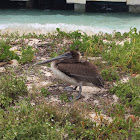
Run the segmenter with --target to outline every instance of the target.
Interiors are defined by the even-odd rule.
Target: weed
[[[104,80],[107,81],[119,80],[119,76],[117,72],[115,70],[110,68],[111,69],[103,69],[101,72],[101,74]]]
[[[22,56],[19,61],[20,63],[25,64],[23,63],[31,62],[33,59],[35,55],[33,50],[31,46],[30,48],[29,45],[26,49],[22,48]]]
[[[58,34],[56,35],[61,38],[67,37],[65,38],[76,39],[74,40],[80,39],[82,35],[81,34],[79,31],[75,31],[71,33],[67,33],[63,31],[62,31],[58,28],[56,29]]]
[[[3,74],[5,75],[1,76],[0,83],[0,106],[4,108],[10,105],[11,102],[12,104],[14,100],[17,99],[17,98],[20,94],[21,96],[23,95],[27,95],[27,88],[25,84],[24,78],[23,77],[19,77],[17,76],[13,73],[9,74]]]
[[[133,130],[134,126],[134,123],[130,120],[128,121],[116,114],[114,117],[114,120],[110,123],[105,123],[105,125],[103,120],[101,125],[96,123],[97,122],[92,122],[88,119],[87,118],[86,120],[87,116],[84,112],[84,109],[82,108],[83,104],[74,103],[73,106],[66,108],[62,107],[61,110],[58,105],[53,106],[49,104],[47,104],[43,102],[39,105],[31,106],[30,102],[26,100],[24,100],[20,103],[16,104],[17,108],[11,108],[13,107],[8,108],[8,111],[4,111],[0,110],[0,124],[2,124],[0,129],[2,130],[0,134],[0,138],[3,139],[26,139],[30,138],[35,139],[47,139],[51,140],[56,139],[91,139],[116,139],[120,138],[124,139],[129,137],[131,132],[133,132],[133,135],[137,133],[138,131],[135,132],[131,130]],[[83,117],[86,116],[86,118]],[[104,119],[103,116],[102,119]]]
[[[140,50],[139,48],[140,42],[139,38],[140,34],[138,34],[137,35],[136,30],[134,30],[134,29],[129,32],[129,37],[131,37],[131,42],[126,41],[125,40],[124,45],[116,45],[115,41],[108,44],[109,46],[105,48],[102,52],[102,54],[103,58],[109,62],[111,64],[116,67],[118,67],[123,71],[135,72],[139,72],[140,71],[139,67],[140,69],[140,62],[139,64],[140,59],[139,54],[140,54]]]
[[[9,61],[13,59],[17,59],[18,60],[19,59],[18,55],[14,53],[14,52],[9,50],[11,47],[4,42],[0,42],[0,61]]]
[[[56,57],[58,54],[56,52],[52,52],[51,55],[52,58]]]
[[[48,90],[47,88],[41,88],[41,94],[45,97],[49,96],[51,94]]]
[[[117,85],[118,86],[115,86],[112,88],[110,90],[111,93],[115,93],[117,96],[121,98],[122,103],[127,105],[128,106],[132,107],[135,114],[139,116],[140,109],[139,105],[140,106],[140,82],[139,84],[140,77],[136,78],[132,78],[129,82],[125,83],[121,83],[120,81]]]
[[[59,97],[59,99],[63,102],[69,102],[70,101],[66,93],[62,93]]]

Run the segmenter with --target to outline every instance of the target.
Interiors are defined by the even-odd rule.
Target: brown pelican
[[[79,52],[75,51],[71,51],[69,52],[64,54],[56,57],[49,60],[43,61],[35,64],[42,64],[52,62],[51,65],[51,69],[56,76],[62,80],[72,84],[76,86],[74,89],[75,91],[78,86],[79,86],[79,92],[77,98],[78,99],[80,98],[82,90],[82,86],[95,86],[100,87],[98,88],[104,87],[104,82],[95,65],[89,62],[80,60],[81,55],[80,54]]]

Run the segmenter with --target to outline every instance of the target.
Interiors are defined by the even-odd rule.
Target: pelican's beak
[[[56,60],[61,59],[71,59],[72,57],[71,53],[69,52],[70,53],[66,53],[62,55],[60,55],[54,58],[40,62],[34,64],[33,66],[36,65],[40,64],[49,63]]]

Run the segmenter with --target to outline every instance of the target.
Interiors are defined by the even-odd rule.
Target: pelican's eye
[[[73,58],[72,54],[69,52],[70,53],[66,53],[65,56],[69,59]]]

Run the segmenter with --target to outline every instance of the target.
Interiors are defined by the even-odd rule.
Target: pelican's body
[[[78,52],[74,51],[70,51],[70,52],[52,59],[37,64],[44,64],[42,63],[52,62],[51,65],[51,69],[55,75],[59,78],[64,81],[72,84],[76,86],[77,87],[78,85],[80,90],[79,91],[78,98],[79,100],[82,90],[82,86],[96,86],[100,88],[100,87],[104,87],[104,82],[101,76],[98,71],[96,66],[91,63],[90,63],[86,61],[81,61],[80,59],[80,55]]]
[[[72,62],[74,63],[68,62],[64,62],[60,60],[61,61],[55,61],[51,63],[51,69],[56,76],[58,78],[64,81],[77,86],[92,86],[103,87],[104,84],[102,79],[98,72],[96,67],[92,64],[88,62]]]
[[[68,83],[75,85],[77,85],[77,81],[74,79],[70,77],[58,69],[57,62],[55,61],[51,63],[51,69],[56,76],[58,78]]]

